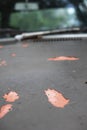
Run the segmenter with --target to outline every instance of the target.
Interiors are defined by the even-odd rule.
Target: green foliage
[[[76,18],[74,16],[74,19],[73,19],[71,18],[75,15],[69,15],[66,9],[65,10],[63,9],[51,9],[49,10],[37,11],[25,12],[27,11],[23,12],[20,12],[12,13],[10,21],[11,26],[19,28],[21,30],[32,31],[43,30],[55,28],[59,28],[64,27],[71,26],[71,22],[73,26],[73,20],[74,20],[74,23]]]

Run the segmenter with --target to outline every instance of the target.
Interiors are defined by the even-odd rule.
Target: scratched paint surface
[[[6,114],[12,110],[12,105],[10,104],[9,104],[2,106],[0,109],[0,119],[4,117]]]
[[[49,61],[64,61],[65,60],[70,61],[79,60],[79,58],[70,56],[66,57],[68,56],[60,56],[58,57],[48,58]]]
[[[4,95],[3,98],[8,102],[14,102],[19,99],[19,97],[17,93],[15,92],[11,92],[13,91],[9,92],[9,93]]]
[[[64,96],[59,92],[53,89],[47,89],[49,90],[45,90],[45,93],[48,98],[48,100],[53,106],[61,108],[64,108],[66,104],[67,105],[69,102],[69,100],[64,98]]]

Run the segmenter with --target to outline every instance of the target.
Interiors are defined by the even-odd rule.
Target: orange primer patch
[[[15,92],[11,92],[13,91],[9,92],[9,93],[4,95],[3,98],[8,102],[14,102],[19,99],[19,97],[17,93]]]
[[[79,58],[70,56],[66,57],[67,56],[60,56],[60,57],[48,58],[49,61],[62,61],[66,60],[70,61],[79,60]]]
[[[27,48],[29,45],[30,44],[24,43],[23,42],[22,47]]]
[[[53,89],[47,89],[49,90],[45,90],[45,93],[48,98],[48,100],[53,106],[61,108],[65,108],[63,107],[69,103],[69,100],[65,99],[62,94]]]
[[[0,119],[4,117],[8,112],[12,110],[12,105],[10,104],[9,104],[2,106],[0,109]]]

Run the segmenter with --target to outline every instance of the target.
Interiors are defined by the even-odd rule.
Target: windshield
[[[0,29],[1,31],[7,29],[13,29],[21,31],[26,31],[30,32],[54,29],[59,28],[67,28],[80,27],[87,26],[87,0],[13,0],[15,1],[10,0],[0,1]]]

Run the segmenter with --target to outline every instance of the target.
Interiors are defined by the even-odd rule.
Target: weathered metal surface
[[[27,41],[11,45],[11,44],[4,45],[0,47],[0,104],[0,112],[1,116],[0,123],[0,130],[57,130],[87,130],[87,83],[86,85],[87,79],[87,45],[86,40],[82,41],[72,41],[40,42],[33,42]],[[59,102],[64,101],[66,104],[62,107],[58,107],[58,101],[57,103],[57,107],[54,105],[51,99],[48,100],[48,98],[46,94],[47,90],[53,90],[57,92],[57,96],[56,101],[59,100]],[[80,58],[78,60],[50,61],[47,59],[54,57],[59,57],[62,56],[68,57],[68,56]],[[15,92],[18,94],[19,98],[18,98],[9,104],[8,100],[4,99],[4,97],[8,99],[10,98],[8,97],[10,92]],[[55,93],[50,96],[55,99]],[[5,61],[2,65],[2,61]],[[7,94],[7,96],[4,95]]]

